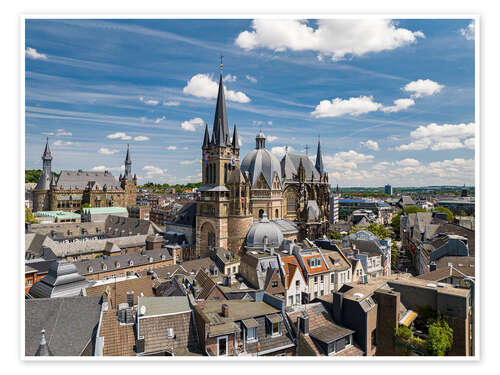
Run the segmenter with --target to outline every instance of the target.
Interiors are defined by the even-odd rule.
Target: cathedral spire
[[[320,140],[318,137],[318,142],[317,153],[316,158],[315,167],[321,175],[324,173],[324,168],[322,156]]]
[[[228,123],[227,119],[225,99],[223,82],[222,71],[221,69],[219,84],[218,94],[217,98],[216,109],[213,126],[213,138],[215,145],[220,146],[227,146],[226,142],[228,141],[229,137]]]
[[[233,149],[239,149],[239,141],[237,133],[236,123],[235,122],[234,126],[232,142]]]
[[[208,125],[206,122],[205,130],[203,146],[202,147],[204,148],[209,146],[210,141],[209,140],[209,136]]]
[[[132,163],[130,155],[130,148],[128,143],[127,146],[127,152],[125,162],[125,171],[124,178],[127,179],[132,177],[131,173],[131,169]]]

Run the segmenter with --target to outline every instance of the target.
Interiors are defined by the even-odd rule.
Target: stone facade
[[[256,149],[247,155],[240,166],[240,151],[236,125],[231,138],[228,130],[223,81],[221,73],[213,128],[211,138],[206,124],[202,150],[202,186],[199,190],[201,195],[197,204],[196,221],[196,256],[206,256],[212,247],[222,247],[238,254],[243,254],[246,235],[254,220],[259,220],[266,214],[270,220],[288,219],[297,223],[299,230],[298,235],[292,235],[293,239],[318,238],[327,233],[329,222],[329,190],[328,175],[324,170],[319,142],[316,165],[313,165],[306,155],[285,157],[280,163],[272,153],[265,148],[265,135],[260,131],[256,138]]]
[[[33,192],[33,211],[63,211],[72,212],[80,210],[83,204],[87,204],[91,207],[127,207],[136,203],[137,177],[130,174],[122,177],[117,181],[109,171],[100,172],[86,171],[61,171],[57,178],[52,176],[51,165],[52,157],[47,141],[46,148],[42,156],[43,166],[43,172]],[[131,167],[130,154],[127,149],[127,156],[129,171]]]

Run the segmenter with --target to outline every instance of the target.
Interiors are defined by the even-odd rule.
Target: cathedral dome
[[[248,231],[246,239],[248,247],[253,248],[263,248],[265,244],[265,246],[269,248],[274,247],[279,247],[283,241],[283,235],[278,225],[268,220],[267,216],[265,212],[261,220],[253,224],[249,231]]]
[[[256,138],[256,149],[247,154],[241,163],[240,168],[243,173],[248,172],[251,186],[254,186],[261,173],[271,189],[274,178],[276,173],[281,184],[282,184],[281,171],[281,166],[276,156],[271,152],[265,148],[265,135],[260,131]]]

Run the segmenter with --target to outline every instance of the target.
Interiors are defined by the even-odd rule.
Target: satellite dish
[[[146,311],[146,306],[144,305],[142,305],[140,309],[140,311],[141,315],[145,315]]]

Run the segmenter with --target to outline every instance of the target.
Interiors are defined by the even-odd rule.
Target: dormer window
[[[166,258],[165,254],[162,254],[161,256],[161,260],[166,260]]]
[[[103,263],[102,268],[105,272],[107,270],[107,266],[108,265],[104,264]]]
[[[120,267],[120,263],[119,262],[115,262],[115,267],[118,268]]]
[[[93,269],[90,265],[87,269],[89,273],[92,273],[93,271]]]
[[[153,257],[149,257],[149,262],[152,263],[153,261]]]
[[[129,266],[133,266],[134,264],[132,260],[129,261]]]

